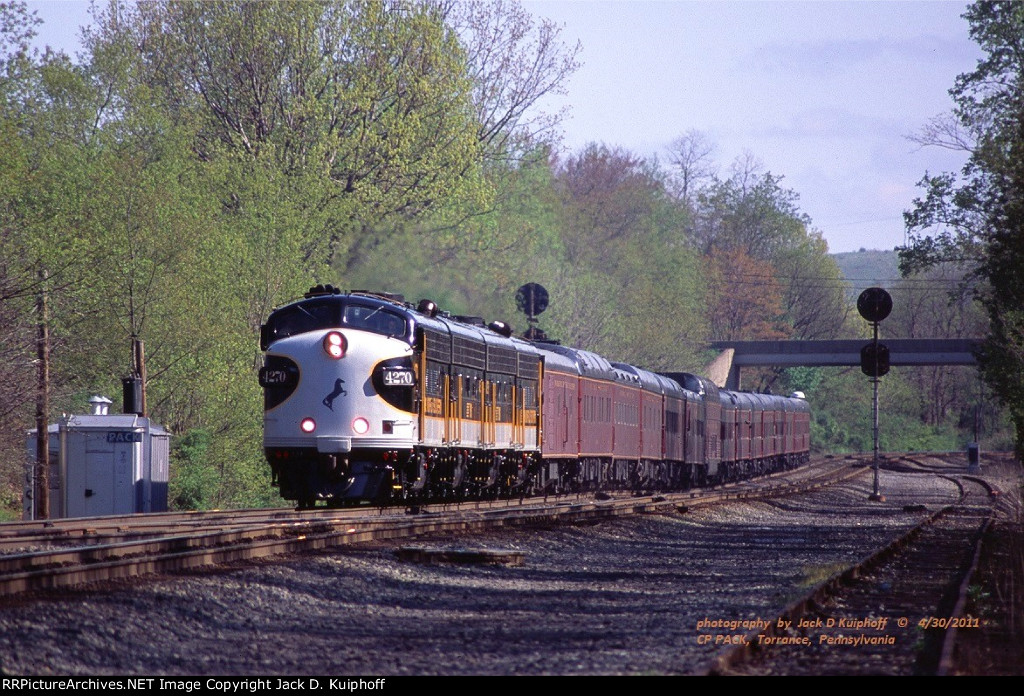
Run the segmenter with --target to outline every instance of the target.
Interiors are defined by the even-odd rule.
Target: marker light
[[[347,342],[344,336],[340,332],[332,331],[325,335],[323,342],[323,346],[326,353],[333,359],[340,359],[344,357],[347,350]]]
[[[367,433],[369,429],[369,423],[366,419],[361,417],[358,417],[352,421],[352,428],[355,433],[361,435]]]
[[[315,421],[311,418],[306,418],[301,421],[300,426],[301,430],[306,433],[311,433],[315,430],[316,426]]]

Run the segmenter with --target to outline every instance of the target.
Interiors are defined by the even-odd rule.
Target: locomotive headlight
[[[313,418],[306,418],[301,421],[300,426],[301,430],[306,433],[312,433],[316,428],[316,424]]]
[[[333,359],[340,359],[345,356],[347,349],[347,341],[342,333],[335,331],[331,331],[325,335],[323,342],[323,346],[326,353]]]
[[[352,424],[352,428],[355,433],[361,435],[367,433],[369,429],[369,422],[364,417],[358,417],[353,420]]]

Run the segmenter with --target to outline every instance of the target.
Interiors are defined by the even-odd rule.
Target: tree
[[[664,197],[664,185],[658,173],[643,159],[622,149],[592,144],[559,164],[556,185],[565,204],[567,213],[563,230],[566,252],[571,262],[595,266],[611,271],[621,262],[623,248],[644,234]]]
[[[780,187],[782,177],[761,171],[760,166],[748,157],[735,163],[732,177],[726,180],[715,180],[698,194],[693,231],[693,241],[702,253],[709,254],[716,246],[727,249],[740,248],[751,257],[772,261],[778,251],[792,246],[802,240],[811,221],[797,207],[797,193]]]
[[[325,254],[324,264],[391,218],[409,219],[462,197],[484,202],[487,191],[479,177],[480,149],[472,99],[472,84],[458,37],[444,23],[440,10],[429,3],[323,0],[266,3],[235,0],[212,2],[179,2],[160,0],[132,5],[111,4],[89,42],[93,53],[121,53],[129,64],[127,91],[155,101],[174,124],[195,130],[194,153],[204,161],[227,159],[270,162],[285,175],[319,180],[311,210],[323,211],[324,226],[306,241],[306,256]]]
[[[792,246],[781,249],[775,255],[774,264],[778,278],[783,287],[782,306],[786,322],[790,327],[789,338],[802,340],[822,340],[835,338],[843,333],[852,307],[845,299],[845,290],[848,284],[834,259],[829,255],[827,245],[820,232],[808,231],[805,235],[799,237]]]
[[[945,262],[956,262],[968,268],[967,279],[978,281],[976,291],[988,314],[989,330],[980,365],[986,382],[1009,409],[1016,428],[1018,454],[1024,454],[1024,319],[1020,309],[1024,304],[1024,282],[1020,270],[1024,265],[1024,150],[1024,5],[984,0],[972,4],[964,15],[970,26],[970,35],[986,53],[973,72],[959,75],[950,93],[956,104],[953,115],[957,128],[948,119],[932,124],[922,137],[942,146],[963,145],[971,148],[969,157],[959,176],[949,173],[925,176],[921,183],[926,192],[905,215],[909,244],[900,249],[901,270],[906,274]]]
[[[82,278],[94,259],[75,232],[74,223],[91,173],[89,158],[79,146],[80,136],[95,131],[79,118],[88,111],[83,70],[76,69],[62,54],[31,52],[28,47],[38,22],[21,3],[3,3],[0,9],[0,182],[3,186],[0,198],[0,314],[5,322],[0,351],[4,354],[0,377],[6,386],[0,416],[0,498],[7,500],[9,491],[20,493],[25,427],[31,420],[31,405],[35,405],[37,428],[47,426],[50,406],[76,384],[73,374],[51,364],[73,319],[61,311],[81,296]]]
[[[716,146],[704,134],[695,130],[691,130],[672,141],[668,148],[669,154],[669,161],[674,167],[671,174],[674,194],[691,207],[693,198],[702,187],[704,182],[713,180],[717,171],[712,158]]]
[[[722,279],[732,279],[722,295],[727,304],[734,301],[728,295],[734,292],[754,303],[766,300],[774,309],[754,322],[749,329],[727,328],[737,320],[729,311],[716,313],[718,320],[727,324],[718,333],[734,334],[738,330],[749,338],[829,338],[838,335],[849,309],[844,297],[845,284],[820,232],[812,229],[810,219],[798,209],[796,192],[781,187],[782,177],[767,172],[751,154],[747,153],[732,165],[730,178],[723,180],[714,178],[693,195],[694,215],[689,237]],[[755,274],[743,279],[724,265],[731,260]],[[757,297],[759,284],[770,288],[767,297]]]
[[[787,328],[782,321],[782,286],[776,278],[774,269],[769,263],[752,257],[742,248],[716,248],[713,253],[704,257],[710,266],[708,278],[709,311],[711,315],[712,339],[717,341],[736,340],[768,340],[786,338],[788,333]]]
[[[1,3],[0,8],[0,95],[3,106],[3,117],[0,122],[0,191],[4,191],[0,210],[0,324],[5,328],[0,334],[0,460],[20,461],[20,457],[6,451],[7,438],[2,435],[16,428],[22,410],[30,400],[35,384],[30,367],[33,337],[31,326],[32,301],[40,289],[38,278],[21,252],[24,240],[20,228],[24,212],[17,203],[32,180],[28,155],[19,133],[15,108],[26,73],[34,72],[35,66],[30,58],[29,44],[39,20],[29,13],[24,3]],[[0,499],[13,496],[18,487],[15,472],[0,471]]]
[[[976,301],[973,293],[963,286],[963,269],[945,263],[902,280],[892,290],[894,311],[884,324],[886,334],[894,338],[972,338],[983,334],[985,322],[984,310]],[[962,367],[940,366],[901,369],[906,380],[915,386],[921,421],[929,425],[944,425],[951,414],[961,422],[970,423],[979,400],[977,372]]]
[[[577,56],[581,49],[579,44],[569,48],[559,40],[561,29],[549,20],[536,21],[514,0],[440,0],[446,21],[457,33],[464,48],[469,75],[471,79],[478,136],[486,161],[516,160],[534,151],[537,145],[554,139],[564,111],[549,113],[539,110],[540,103],[550,96],[565,94],[565,82],[579,67]]]
[[[564,252],[564,276],[558,286],[566,296],[566,314],[562,328],[565,341],[618,358],[654,368],[677,369],[682,365],[694,366],[695,345],[706,335],[706,320],[699,309],[703,296],[703,276],[695,252],[687,242],[685,232],[689,220],[686,209],[666,188],[666,175],[654,164],[622,149],[594,144],[556,164],[556,190],[562,203],[561,239]]]

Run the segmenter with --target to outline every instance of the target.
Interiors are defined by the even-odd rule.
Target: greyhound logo
[[[344,380],[340,378],[336,379],[333,391],[324,398],[322,402],[323,404],[333,411],[333,401],[340,395],[347,395],[347,393],[343,386]]]

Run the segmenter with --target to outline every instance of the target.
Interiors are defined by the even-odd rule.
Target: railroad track
[[[981,540],[992,521],[1000,491],[989,482],[974,476],[945,476],[961,488],[960,501],[939,510],[868,557],[835,573],[767,622],[768,627],[747,633],[742,643],[713,658],[705,674],[768,675],[942,675],[951,671],[952,651],[957,631],[984,630],[985,619],[966,613],[972,577],[981,551]]]
[[[909,555],[950,535],[944,524],[976,530],[983,510],[993,501],[1006,505],[1014,495],[997,496],[965,474],[962,460],[920,465],[886,456],[882,480],[885,501],[870,500],[871,479],[868,458],[835,459],[759,481],[682,494],[596,500],[591,496],[547,501],[551,510],[593,507],[599,511],[565,525],[534,510],[529,521],[475,522],[519,506],[508,501],[468,506],[431,506],[414,516],[401,511],[273,511],[279,524],[320,519],[343,533],[366,525],[448,521],[448,515],[463,515],[464,532],[437,530],[407,542],[409,532],[333,552],[299,554],[261,563],[232,564],[226,572],[184,572],[141,582],[102,583],[79,591],[47,593],[42,601],[16,596],[0,599],[0,671],[9,674],[356,674],[403,675],[512,674],[700,674],[717,665],[722,674],[885,674],[889,662],[914,665],[917,630],[912,626],[895,635],[899,642],[853,658],[851,645],[831,652],[761,650],[751,659],[725,663],[723,649],[702,624],[774,620],[826,579],[918,526],[917,539],[893,560],[860,570],[857,578],[807,605],[803,617],[852,621],[888,619],[890,630],[898,615],[922,619],[921,610],[896,604],[946,590],[905,581],[907,569],[924,563]],[[359,650],[338,650],[338,635],[358,636]],[[618,504],[654,514],[612,514]],[[885,585],[883,612],[869,591]],[[936,517],[930,526],[919,525],[947,507],[963,510]],[[501,555],[478,563],[471,551]],[[866,623],[848,631],[873,635]],[[1010,477],[991,475],[1010,491]],[[858,595],[857,582],[874,583]],[[895,654],[906,649],[912,661]]]
[[[147,575],[208,568],[227,563],[256,560],[366,542],[533,524],[593,522],[618,516],[657,513],[738,500],[777,497],[820,488],[864,472],[857,458],[820,460],[813,465],[752,480],[682,493],[610,497],[601,495],[565,496],[552,500],[534,499],[522,502],[505,500],[426,506],[413,516],[399,508],[298,511],[287,509],[169,513],[0,524],[0,597]]]

